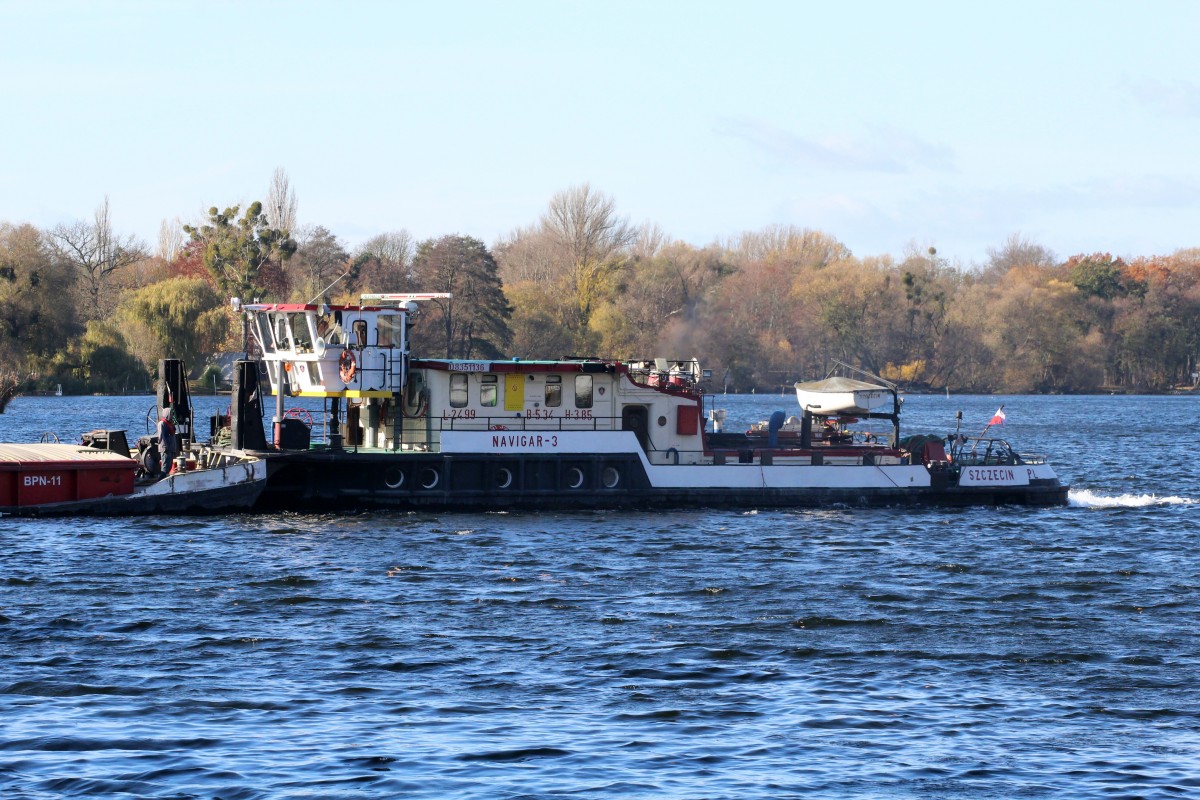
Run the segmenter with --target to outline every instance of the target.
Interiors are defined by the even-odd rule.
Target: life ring
[[[284,413],[284,418],[291,419],[297,419],[305,423],[311,429],[315,424],[313,416],[307,409],[299,407],[288,408]]]
[[[356,361],[354,355],[350,350],[347,349],[342,351],[338,361],[339,367],[339,375],[343,383],[349,383],[354,379],[356,372]]]

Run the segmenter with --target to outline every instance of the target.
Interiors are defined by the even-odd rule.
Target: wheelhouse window
[[[496,407],[498,400],[498,378],[494,375],[483,375],[480,390],[480,405],[486,407]]]
[[[402,343],[401,339],[402,323],[403,317],[399,315],[381,315],[377,321],[378,346],[383,347],[399,347]]]
[[[278,349],[286,350],[291,348],[290,338],[288,332],[288,326],[286,316],[282,314],[275,315],[274,336]]]
[[[276,348],[274,340],[271,334],[270,318],[266,313],[262,312],[254,313],[254,328],[256,335],[256,339],[260,342],[265,353],[274,353]]]
[[[303,352],[312,350],[312,342],[306,314],[302,312],[289,314],[293,340],[297,351]]]
[[[353,322],[352,328],[356,344],[361,347],[365,347],[368,343],[368,328],[366,320],[357,320]]]
[[[589,375],[577,375],[575,378],[575,408],[591,408],[593,404],[593,376]]]
[[[545,407],[560,407],[562,399],[562,376],[556,375],[551,375],[546,377],[545,395]]]
[[[461,408],[467,406],[468,402],[468,375],[460,373],[450,375],[450,385],[449,396],[450,406],[454,408]]]

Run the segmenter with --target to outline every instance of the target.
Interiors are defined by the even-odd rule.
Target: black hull
[[[481,455],[404,454],[309,451],[268,456],[268,482],[256,508],[271,511],[312,511],[390,509],[458,510],[645,509],[669,507],[716,507],[741,508],[795,507],[990,506],[995,505],[1066,506],[1068,488],[1054,481],[1026,486],[982,487],[941,486],[914,488],[653,488],[638,457],[631,455],[524,457]]]
[[[155,515],[212,515],[251,511],[259,500],[263,489],[262,481],[192,492],[179,492],[171,494],[148,495],[137,491],[130,495],[33,506],[0,507],[0,515],[26,517],[100,516],[109,517]]]

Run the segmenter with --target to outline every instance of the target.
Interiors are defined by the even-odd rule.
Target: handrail
[[[1027,464],[1044,464],[1048,461],[1046,456],[1040,454],[1016,452],[1006,440],[997,438],[971,437],[960,437],[951,441],[951,458],[953,463],[962,466],[981,466]]]

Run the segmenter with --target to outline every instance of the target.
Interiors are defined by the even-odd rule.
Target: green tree
[[[260,202],[256,201],[238,218],[239,206],[230,207],[220,211],[215,207],[209,209],[209,223],[199,226],[184,226],[192,241],[202,243],[202,260],[221,292],[247,301],[286,296],[286,281],[281,265],[296,252],[297,247],[288,230],[272,227]]]
[[[128,351],[127,344],[115,325],[107,321],[94,320],[88,322],[86,331],[79,337],[73,340],[50,360],[47,373],[40,383],[45,389],[60,384],[66,393],[115,393],[148,389],[152,385],[148,368]]]
[[[1072,256],[1065,265],[1069,280],[1086,296],[1099,298],[1105,301],[1110,301],[1117,297],[1127,295],[1128,289],[1123,278],[1124,261],[1119,258],[1113,258],[1109,253],[1095,253],[1087,256],[1083,255]]]
[[[508,325],[512,312],[503,291],[495,261],[483,242],[468,236],[451,235],[435,240],[427,240],[419,245],[413,267],[419,284],[429,291],[451,293],[451,299],[434,301],[432,313],[422,314],[417,333],[442,342],[441,354],[448,358],[503,357],[513,337]]]
[[[59,350],[82,329],[78,321],[77,306],[71,300],[77,277],[70,264],[57,259],[42,233],[32,226],[0,223],[0,354],[4,354],[7,367],[22,372],[40,372],[40,363]]]
[[[119,311],[133,353],[150,369],[162,358],[181,358],[193,369],[197,369],[218,348],[227,334],[230,321],[223,300],[209,284],[201,279],[173,278],[150,285],[127,296]]]

